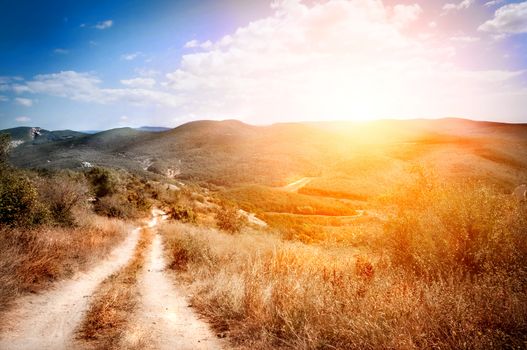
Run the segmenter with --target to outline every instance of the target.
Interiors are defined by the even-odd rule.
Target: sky
[[[467,119],[527,123],[527,1],[485,0],[206,0],[194,1],[160,0],[76,0],[18,1],[0,0],[0,129],[19,126],[37,126],[49,129],[99,130],[117,127],[162,126],[173,127],[192,120],[209,119],[238,119],[252,124],[303,121],[462,117]]]

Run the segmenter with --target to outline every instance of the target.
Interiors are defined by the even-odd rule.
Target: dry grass
[[[345,216],[341,217],[335,216],[299,215],[297,214],[277,213],[264,213],[257,216],[267,223],[271,229],[279,230],[283,238],[289,240],[296,240],[307,243],[327,244],[333,242],[343,245],[353,245],[351,246],[364,245],[365,241],[382,229],[382,221],[374,215],[376,213],[364,213],[360,216]]]
[[[217,331],[225,333],[232,343],[243,348],[348,349],[468,349],[525,348],[527,341],[527,258],[525,209],[487,189],[472,186],[458,187],[419,183],[388,199],[394,213],[383,231],[376,234],[361,248],[330,248],[283,241],[276,237],[256,232],[247,232],[234,236],[207,229],[181,225],[167,226],[164,230],[168,255],[175,270],[188,281],[193,305],[208,318]]]
[[[287,192],[279,189],[253,185],[254,186],[247,186],[237,187],[220,194],[227,199],[236,202],[243,209],[248,211],[257,213],[264,212],[289,213],[311,215],[330,215],[334,216],[345,215],[354,215],[356,207],[352,203],[344,202],[331,198],[327,198]]]
[[[137,288],[137,278],[143,266],[145,258],[145,253],[150,245],[152,240],[152,231],[146,228],[141,230],[141,235],[132,258],[128,264],[118,272],[112,275],[105,280],[94,295],[90,308],[83,321],[77,333],[77,338],[86,341],[91,348],[98,349],[119,349],[122,336],[129,322],[131,316],[138,304],[139,300]]]
[[[0,298],[0,312],[4,312],[13,300],[24,293],[37,292],[48,287],[52,282],[72,276],[74,272],[84,269],[108,254],[115,245],[122,240],[126,232],[126,225],[119,221],[111,220],[83,213],[77,226],[72,228],[52,227],[44,226],[32,229],[0,228]]]

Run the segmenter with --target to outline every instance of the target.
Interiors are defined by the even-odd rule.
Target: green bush
[[[138,189],[134,189],[136,190],[128,190],[127,193],[127,199],[128,203],[129,203],[140,212],[146,213],[147,212],[151,209],[152,205],[151,201],[150,200],[147,196],[144,190]]]
[[[168,214],[171,219],[188,223],[194,223],[196,220],[196,216],[194,212],[191,208],[186,208],[181,206],[177,206],[170,209],[167,214]]]
[[[135,210],[132,205],[128,202],[119,198],[118,196],[114,195],[97,199],[94,205],[94,210],[97,214],[110,217],[117,218],[126,219],[135,217]]]
[[[111,195],[117,192],[117,180],[113,174],[107,169],[97,167],[92,169],[86,173],[87,178],[92,186],[92,190],[97,198],[101,198],[106,196]]]
[[[0,170],[0,222],[6,225],[13,226],[28,226],[40,224],[48,220],[49,212],[38,200],[38,191],[29,179],[24,175],[16,171],[9,169]]]
[[[6,165],[8,157],[8,153],[10,148],[10,135],[6,134],[0,134],[0,167],[4,167]]]

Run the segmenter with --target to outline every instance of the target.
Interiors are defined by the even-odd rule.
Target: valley
[[[527,0],[218,0],[184,1],[150,0],[118,1],[17,0],[0,2],[0,350],[527,350]]]
[[[2,130],[12,136],[3,186],[14,186],[10,172],[28,180],[54,219],[38,223],[42,203],[27,210],[33,222],[15,222],[2,232],[24,232],[24,227],[37,227],[36,238],[57,230],[74,230],[80,217],[113,220],[128,227],[126,235],[116,234],[112,250],[85,265],[60,257],[57,264],[72,264],[70,274],[55,274],[32,295],[32,281],[9,297],[0,334],[2,348],[29,348],[130,349],[215,349],[432,348],[480,348],[524,345],[527,307],[524,297],[527,286],[526,206],[511,193],[527,180],[527,126],[456,119],[280,124],[259,127],[232,120],[192,122],[170,130],[115,129],[92,134],[62,133],[67,138],[35,137],[31,130]],[[79,198],[71,207],[58,212],[56,202],[71,197],[70,191],[56,198],[60,188],[69,188]],[[46,249],[42,248],[42,269],[49,269]],[[59,222],[70,211],[77,213],[69,221]],[[13,242],[5,238],[4,250],[12,250]],[[4,279],[14,273],[4,269]]]

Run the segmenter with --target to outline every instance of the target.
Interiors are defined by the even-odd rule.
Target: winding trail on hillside
[[[222,349],[223,347],[220,341],[212,332],[204,321],[200,320],[190,307],[188,302],[184,295],[174,284],[165,271],[166,264],[163,254],[163,243],[160,235],[156,234],[150,248],[150,253],[139,281],[139,289],[141,297],[141,304],[133,322],[133,330],[143,333],[139,335],[145,343],[144,348],[151,349],[169,350],[176,349],[181,350],[204,349]]]
[[[281,188],[285,191],[290,192],[296,192],[300,190],[300,189],[304,187],[314,179],[313,177],[304,177],[287,185]]]
[[[372,210],[357,209],[355,215],[325,215],[309,214],[305,214],[306,216],[317,217],[329,217],[338,218],[346,220],[353,220],[361,218],[368,216],[374,218],[376,218],[382,221],[386,221],[386,216]],[[316,177],[304,177],[285,186],[281,187],[281,189],[287,192],[297,192],[304,187],[310,183]],[[286,213],[272,212],[266,212],[269,214],[284,214]],[[292,215],[297,215],[295,214],[289,214]]]
[[[19,299],[11,311],[2,317],[9,322],[0,335],[0,349],[9,350],[33,350],[37,349],[41,350],[50,349],[56,350],[73,348],[74,332],[88,308],[90,303],[90,298],[102,281],[125,265],[131,257],[138,240],[140,228],[136,228],[128,236],[122,244],[113,250],[109,257],[87,272],[79,273],[72,279],[56,283],[53,289],[40,294],[26,296]]]

